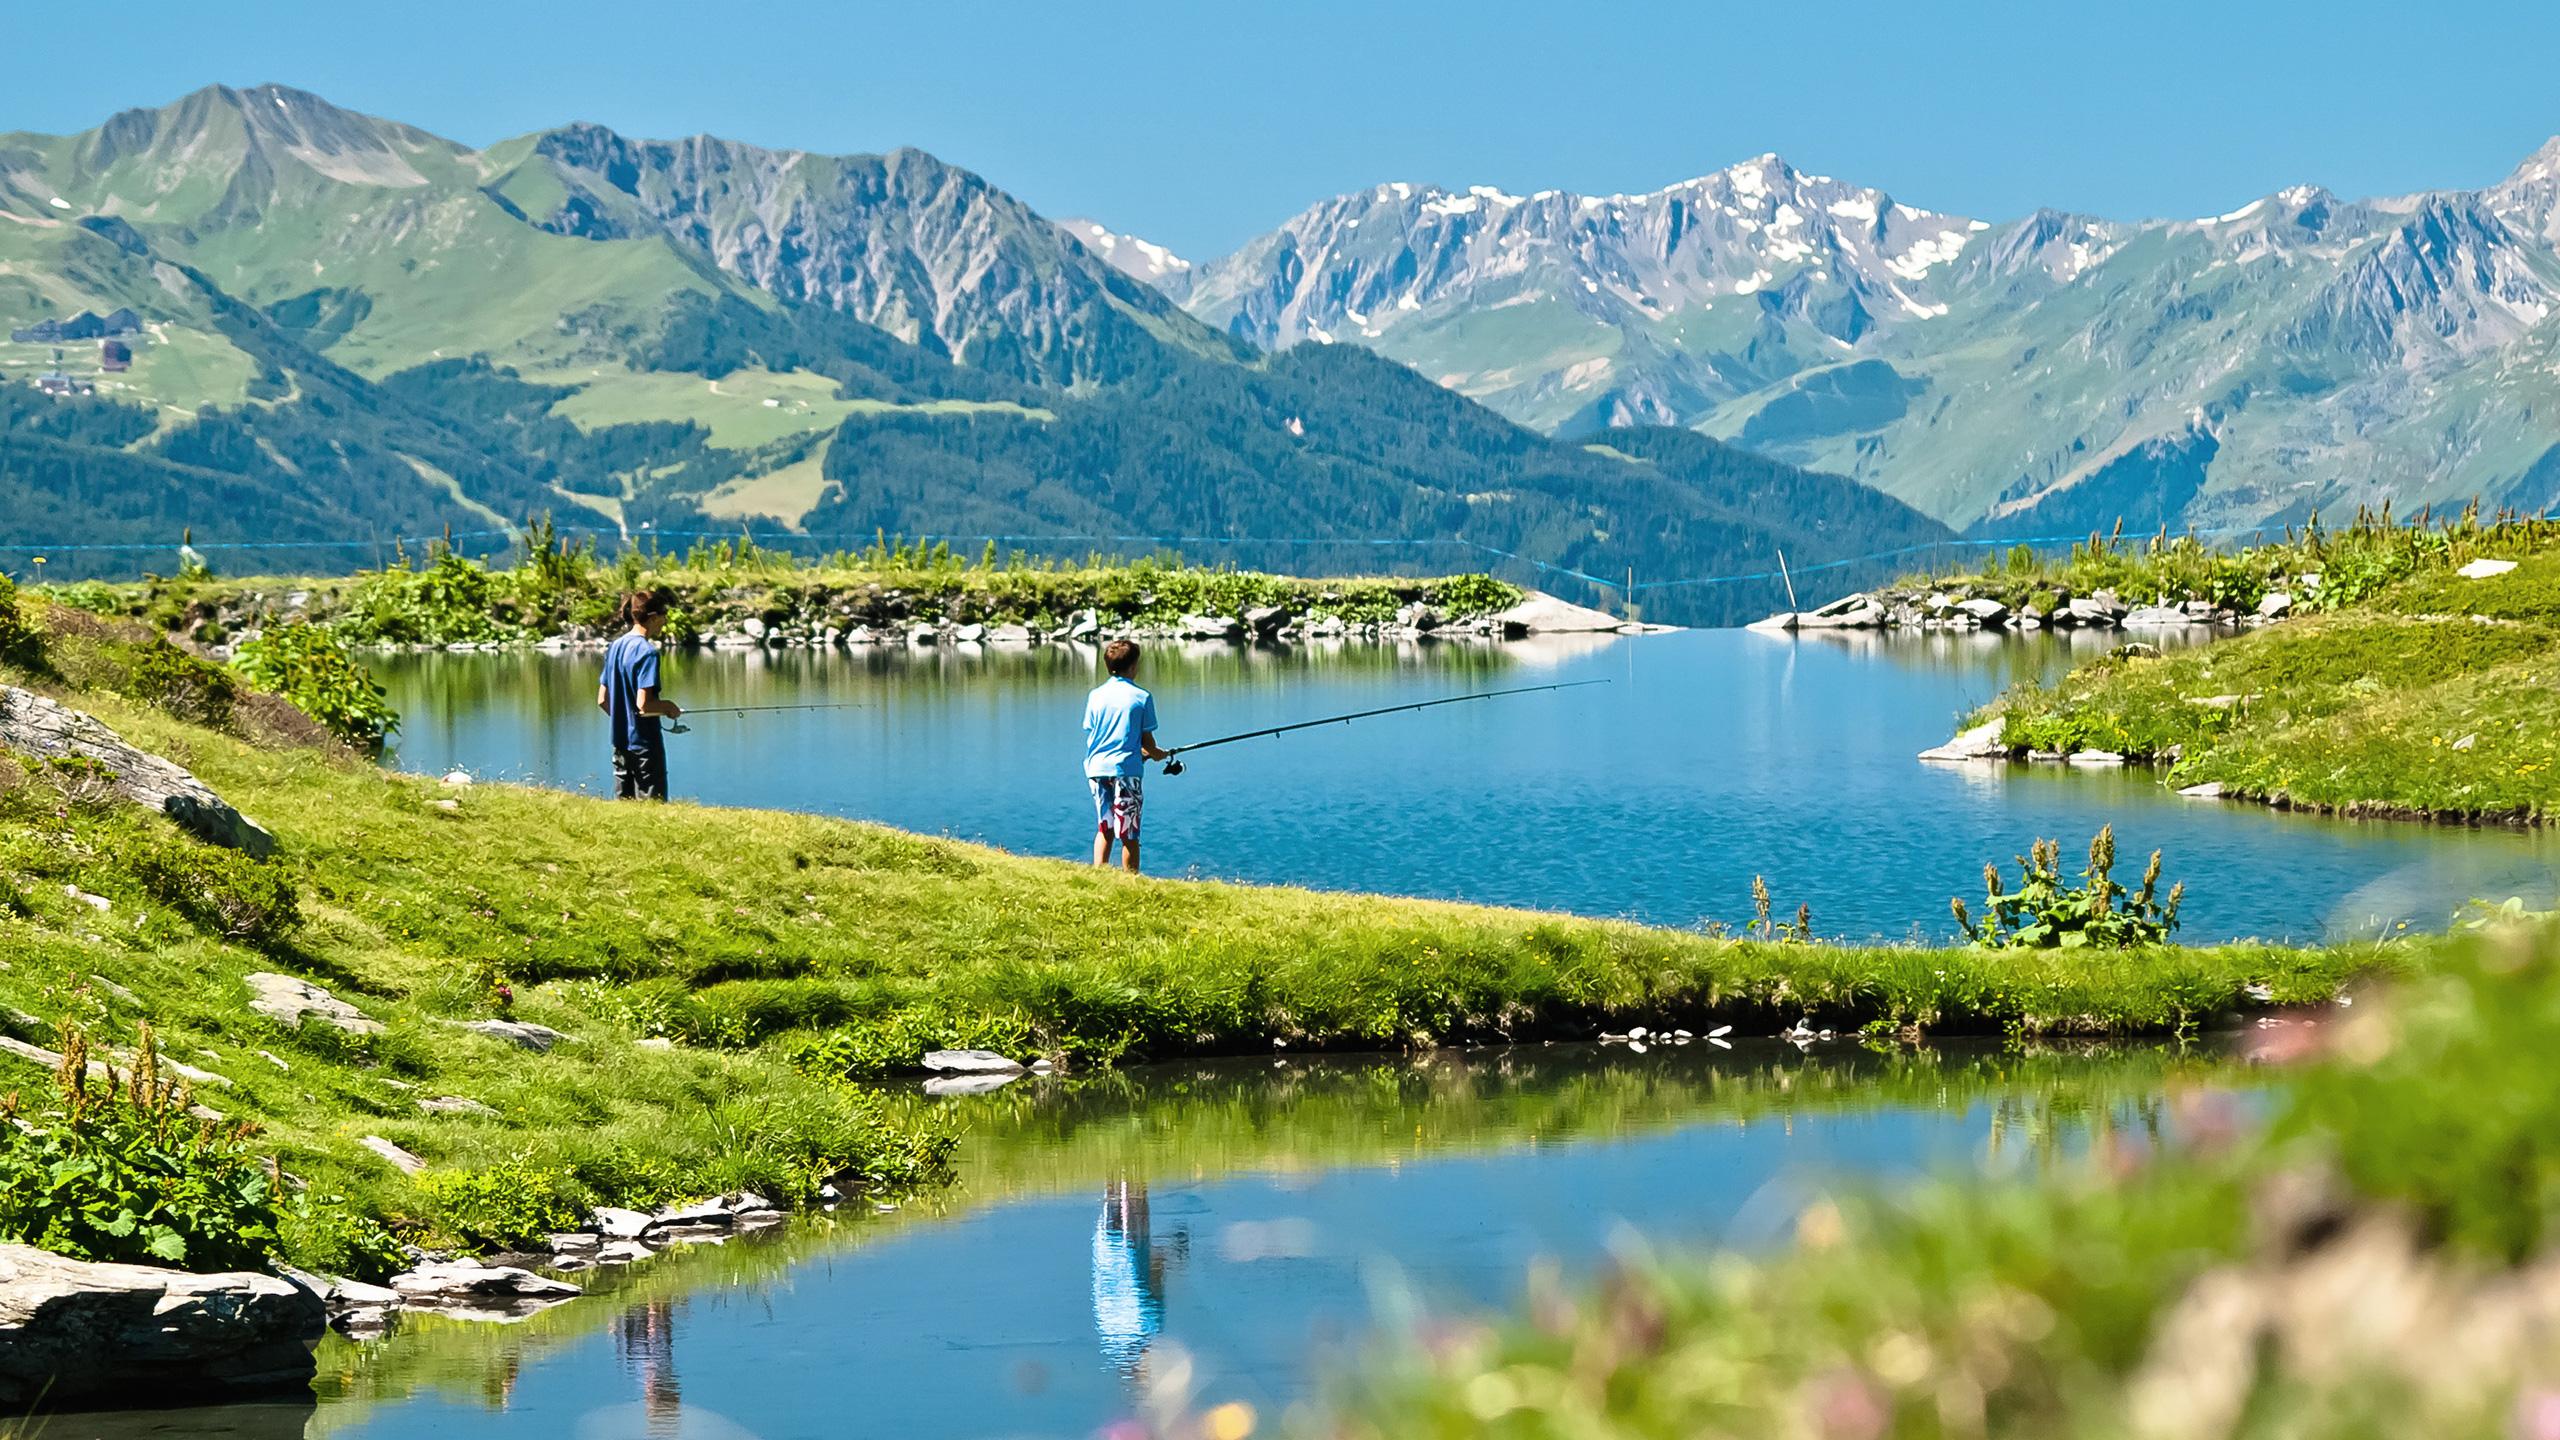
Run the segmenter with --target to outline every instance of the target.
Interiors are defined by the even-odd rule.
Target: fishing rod
[[[848,708],[867,708],[868,702],[816,702],[810,703],[760,705],[686,707],[684,716],[830,710]],[[690,728],[679,719],[668,724],[665,728],[667,733],[680,734],[690,733]]]
[[[1173,747],[1165,752],[1164,775],[1171,776],[1183,774],[1184,765],[1177,757],[1187,752],[1320,726],[1348,723],[1359,719],[1491,698],[1609,684],[1607,679],[1513,688],[1446,697],[1320,718],[1229,735]]]

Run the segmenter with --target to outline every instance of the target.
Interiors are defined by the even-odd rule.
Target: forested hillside
[[[41,546],[56,578],[169,568],[182,532],[226,569],[340,569],[383,562],[395,537],[455,533],[463,550],[502,550],[508,530],[542,514],[611,548],[741,531],[821,551],[881,532],[1066,556],[1169,549],[1273,569],[1427,571],[1478,565],[1591,602],[1618,598],[1570,573],[1666,579],[1768,569],[1781,547],[1806,564],[1947,538],[1938,524],[1877,493],[1690,437],[1627,432],[1601,448],[1544,438],[1365,350],[1314,345],[1262,356],[1203,326],[983,180],[916,152],[828,159],[707,140],[659,145],[579,126],[475,151],[277,87],[207,91],[74,137],[0,136],[0,321],[15,326],[123,307],[143,318],[129,372],[26,344],[0,347],[0,566],[21,569]],[[1780,605],[1774,585],[1666,591],[1650,616],[1694,623],[1743,619]],[[43,396],[24,383],[55,363],[96,396]]]

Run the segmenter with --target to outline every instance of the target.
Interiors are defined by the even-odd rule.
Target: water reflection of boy
[[[659,1300],[630,1308],[616,1318],[615,1344],[626,1367],[633,1371],[639,1382],[642,1407],[652,1435],[674,1435],[681,1412],[681,1389],[673,1351],[674,1328],[672,1303]]]
[[[1117,1372],[1134,1383],[1139,1377],[1147,1350],[1164,1323],[1164,1260],[1154,1253],[1146,1186],[1121,1180],[1105,1187],[1092,1245],[1092,1285],[1095,1322],[1103,1358]]]

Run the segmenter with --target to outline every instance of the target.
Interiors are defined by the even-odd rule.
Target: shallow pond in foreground
[[[2052,835],[2072,854],[2109,821],[2130,858],[2165,846],[2169,878],[2190,881],[2184,938],[2323,938],[2443,924],[2469,898],[2552,900],[2560,846],[2549,834],[2331,820],[2176,798],[2143,772],[1923,765],[1913,757],[2016,678],[2054,673],[2094,637],[1769,635],[1727,629],[1635,637],[1558,637],[1506,645],[1152,646],[1142,678],[1157,692],[1167,744],[1480,689],[1592,679],[1609,685],[1445,707],[1203,751],[1183,777],[1148,779],[1145,850],[1151,870],[1519,905],[1680,925],[1749,919],[1751,877],[1765,874],[1781,913],[1809,903],[1817,933],[1854,938],[1950,935],[1949,896],[1980,897],[1980,868]],[[836,653],[678,653],[667,665],[669,695],[697,706],[827,703],[856,708],[702,716],[669,746],[678,797],[858,817],[1040,855],[1079,856],[1091,842],[1077,726],[1099,663],[1089,647],[957,648]],[[431,654],[376,662],[405,720],[395,764],[600,789],[608,762],[591,655]]]
[[[1163,1400],[1249,1404],[1266,1424],[1318,1392],[1325,1373],[1413,1314],[1474,1314],[1516,1302],[1535,1264],[1587,1281],[1623,1246],[1666,1243],[1760,1248],[1788,1235],[1805,1205],[1833,1186],[1898,1183],[1924,1171],[2012,1170],[2066,1162],[2093,1141],[2144,1146],[2175,1130],[2173,1096],[2204,1094],[2232,1074],[2220,1062],[2149,1048],[2030,1056],[1962,1048],[1894,1055],[1753,1041],[1725,1051],[1701,1043],[1637,1053],[1584,1046],[1157,1066],[944,1101],[970,1128],[955,1189],[890,1215],[867,1214],[686,1255],[594,1282],[596,1293],[513,1326],[421,1320],[378,1342],[324,1345],[317,1406],[238,1407],[139,1417],[54,1417],[45,1436],[559,1437],[758,1437],[1084,1437]]]

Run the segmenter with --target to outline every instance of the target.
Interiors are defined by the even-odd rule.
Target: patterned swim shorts
[[[1125,843],[1137,842],[1140,837],[1142,802],[1142,783],[1139,777],[1106,777],[1088,777],[1095,804],[1098,831]]]

